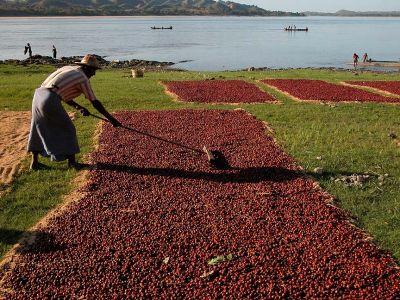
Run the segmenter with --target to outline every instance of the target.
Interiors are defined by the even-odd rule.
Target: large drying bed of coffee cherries
[[[162,83],[167,87],[167,91],[177,96],[179,100],[187,102],[214,103],[255,103],[276,102],[276,100],[269,94],[261,90],[255,85],[242,80],[204,80],[200,81],[167,81]]]
[[[346,81],[346,83],[353,85],[355,85],[365,87],[369,87],[377,89],[383,91],[395,94],[400,95],[400,81]],[[400,99],[399,102],[400,104]]]
[[[294,79],[266,79],[260,81],[266,84],[289,94],[292,96],[302,100],[322,101],[333,102],[350,102],[354,101],[361,102],[371,102],[394,103],[400,103],[400,99],[382,95],[347,86],[330,83],[320,80]]]
[[[182,110],[176,111],[119,113],[117,117],[122,123],[135,129],[196,148],[206,145],[210,150],[221,152],[229,165],[222,169],[215,169],[209,164],[205,155],[191,152],[171,144],[121,128],[114,128],[104,123],[98,151],[92,154],[92,160],[98,164],[97,169],[90,171],[90,181],[85,188],[86,196],[63,214],[52,219],[47,227],[39,232],[35,243],[23,250],[19,261],[4,282],[4,287],[13,289],[16,293],[8,298],[23,299],[218,299],[311,299],[396,299],[400,292],[400,271],[389,254],[380,250],[366,238],[365,234],[350,223],[347,215],[341,210],[329,204],[329,197],[317,188],[312,180],[304,177],[295,162],[279,148],[261,123],[243,111],[199,110]]]

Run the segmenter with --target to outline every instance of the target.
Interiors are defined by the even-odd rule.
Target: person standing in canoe
[[[80,152],[75,128],[66,111],[61,104],[62,101],[80,111],[83,116],[90,115],[89,111],[74,101],[75,98],[82,94],[90,101],[94,108],[108,119],[114,127],[121,126],[121,123],[110,114],[96,97],[91,87],[89,80],[96,72],[100,67],[95,55],[87,54],[80,62],[76,62],[76,65],[62,67],[51,74],[47,78],[35,91],[32,103],[32,113],[31,128],[28,141],[27,149],[32,155],[32,159],[30,168],[33,170],[39,169],[41,165],[38,160],[39,153],[43,156],[49,157],[53,160],[58,161],[68,160],[68,166],[71,168],[80,169],[84,166],[76,162],[75,155]]]

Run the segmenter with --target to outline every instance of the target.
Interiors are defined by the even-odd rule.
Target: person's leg
[[[38,161],[38,157],[39,153],[34,151],[32,151],[31,154],[31,162],[30,169],[32,170],[36,170],[38,169],[40,165]]]
[[[68,165],[70,168],[74,168],[77,163],[76,162],[75,156],[73,153],[72,155],[68,155],[67,160],[68,158]]]
[[[69,155],[67,156],[68,162],[68,167],[76,170],[80,170],[86,168],[87,166],[88,165],[76,162],[75,154],[71,155]]]

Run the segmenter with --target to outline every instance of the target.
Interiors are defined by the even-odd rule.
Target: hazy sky
[[[335,12],[341,9],[356,11],[400,11],[400,0],[237,0],[232,2],[234,2],[258,6],[267,10],[276,10],[296,12],[309,11],[331,12]]]

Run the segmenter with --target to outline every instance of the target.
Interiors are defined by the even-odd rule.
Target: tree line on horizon
[[[247,5],[229,1],[199,0],[67,0],[0,0],[0,16],[114,16],[118,15],[123,16],[152,15],[212,15],[261,16],[304,16],[304,14],[298,13],[265,10],[254,5]]]
[[[363,17],[399,17],[400,15],[400,11],[354,11],[344,10],[344,9],[333,13],[315,12],[307,11],[303,12],[304,15],[309,16],[333,16],[350,17],[354,17],[358,16]]]

